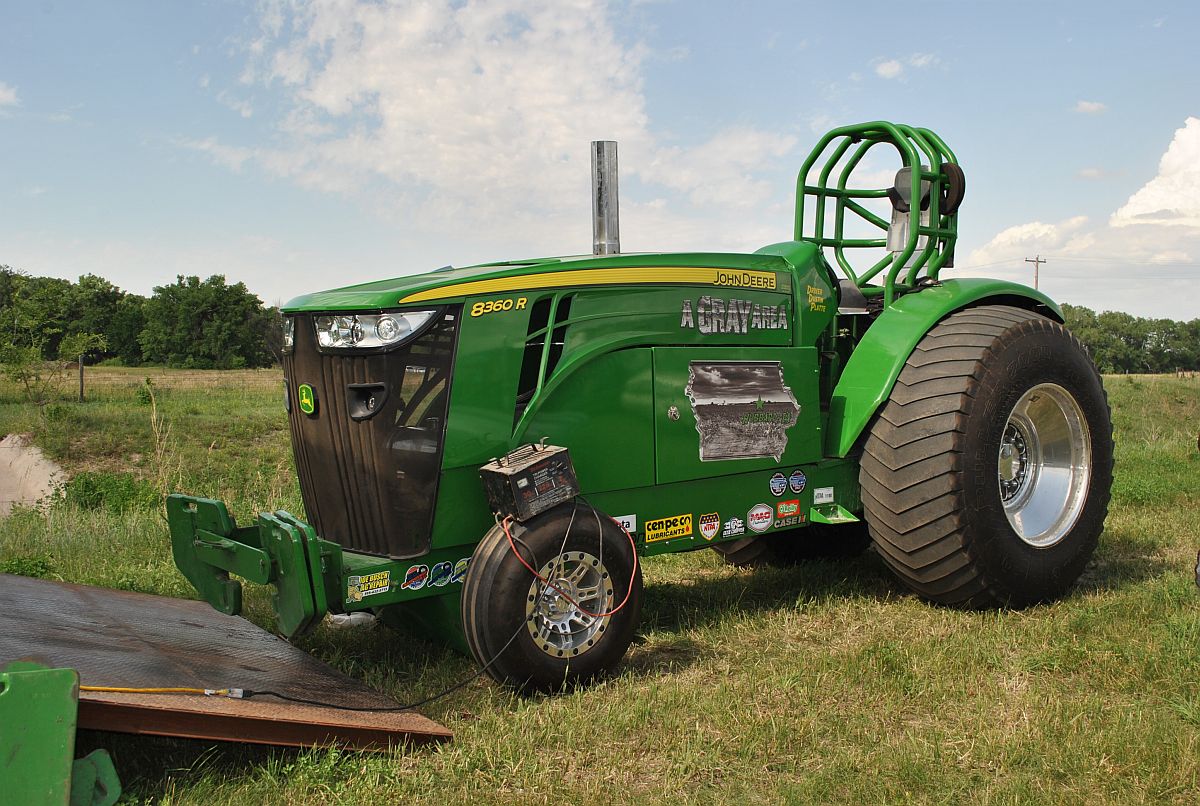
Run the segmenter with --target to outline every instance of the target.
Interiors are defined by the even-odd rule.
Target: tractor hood
[[[388,309],[427,302],[450,302],[474,295],[561,287],[619,284],[699,284],[786,290],[790,284],[786,278],[778,280],[764,273],[785,272],[814,258],[817,249],[811,245],[795,242],[750,253],[628,253],[600,257],[572,256],[491,263],[459,268],[448,267],[421,274],[401,277],[299,296],[282,307],[285,312]]]

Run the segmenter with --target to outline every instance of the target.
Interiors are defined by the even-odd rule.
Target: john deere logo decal
[[[301,384],[297,389],[299,409],[306,415],[315,415],[317,404],[315,392],[311,386],[307,384]]]

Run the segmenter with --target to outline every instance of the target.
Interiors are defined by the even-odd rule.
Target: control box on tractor
[[[929,129],[876,121],[833,130],[821,140],[798,172],[794,238],[750,253],[619,253],[615,215],[615,154],[594,143],[596,254],[451,268],[298,297],[285,306],[285,399],[306,520],[278,510],[240,528],[219,501],[173,494],[167,504],[176,564],[207,601],[228,614],[241,610],[241,583],[229,575],[274,587],[278,630],[293,637],[330,614],[370,610],[388,622],[413,624],[469,652],[498,680],[526,689],[548,689],[588,679],[618,665],[637,627],[642,593],[641,558],[711,547],[731,563],[792,562],[818,553],[873,546],[902,583],[933,603],[966,607],[1018,607],[1059,597],[1077,580],[1095,547],[1105,518],[1112,475],[1111,418],[1098,372],[1051,299],[1026,286],[990,279],[940,279],[953,262],[964,176],[948,146]],[[899,162],[891,187],[855,183],[881,157]]]

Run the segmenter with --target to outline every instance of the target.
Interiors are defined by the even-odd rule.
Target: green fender
[[[919,341],[936,323],[957,310],[979,304],[1004,304],[1029,309],[1062,322],[1063,316],[1057,304],[1040,292],[1018,284],[993,279],[956,279],[943,282],[903,296],[885,310],[870,327],[851,355],[832,394],[825,440],[826,455],[844,458],[852,449],[878,408],[887,398],[907,359]]]

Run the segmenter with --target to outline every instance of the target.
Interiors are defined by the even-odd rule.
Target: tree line
[[[1200,318],[1186,322],[1136,317],[1126,313],[1109,311],[1098,313],[1086,307],[1063,304],[1066,326],[1086,345],[1101,373],[1169,373],[1179,370],[1200,372]]]
[[[282,344],[278,309],[265,305],[240,282],[230,285],[221,274],[203,280],[195,276],[178,276],[174,283],[156,287],[149,298],[123,291],[105,279],[88,273],[75,282],[56,278],[34,277],[0,264],[0,363],[12,363],[17,352],[29,358],[73,360],[83,352],[89,361],[116,359],[128,366],[148,364],[205,369],[256,368],[278,363]],[[1161,373],[1179,370],[1200,371],[1200,318],[1185,322],[1135,317],[1122,312],[1101,312],[1068,304],[1062,305],[1067,325],[1087,347],[1100,370],[1106,373]]]
[[[73,360],[83,353],[89,363],[113,358],[128,366],[150,364],[203,369],[262,368],[278,362],[281,343],[278,310],[265,305],[240,282],[229,285],[221,274],[203,280],[195,276],[178,276],[174,283],[154,288],[149,298],[123,291],[105,279],[88,273],[75,282],[56,278],[30,276],[7,266],[0,266],[0,364],[39,358],[43,360]]]

